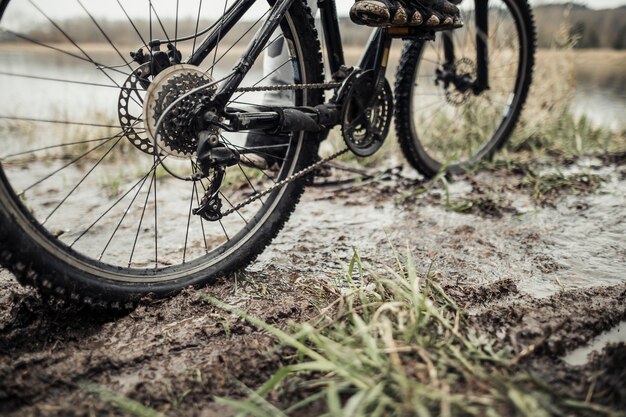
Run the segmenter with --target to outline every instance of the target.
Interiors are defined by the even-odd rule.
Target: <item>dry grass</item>
[[[568,156],[610,152],[626,149],[626,132],[614,131],[595,125],[586,117],[577,118],[571,114],[571,104],[576,94],[577,82],[577,72],[591,71],[591,59],[597,66],[601,60],[601,52],[581,53],[570,48],[539,51],[537,58],[534,79],[522,119],[513,135],[507,148],[509,152],[530,151],[543,154],[547,153],[559,156]],[[608,54],[616,63],[626,59],[626,53]],[[607,67],[602,70],[607,74],[614,74],[615,68]],[[607,76],[598,71],[595,76],[599,78]]]

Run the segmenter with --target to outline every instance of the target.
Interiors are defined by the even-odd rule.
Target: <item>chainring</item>
[[[342,131],[344,140],[348,148],[359,157],[368,157],[378,151],[383,145],[389,133],[393,112],[393,95],[388,80],[384,80],[383,86],[376,91],[376,78],[373,71],[365,71],[354,79],[345,99],[342,115]]]

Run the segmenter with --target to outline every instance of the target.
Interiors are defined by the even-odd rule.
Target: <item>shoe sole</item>
[[[351,20],[356,24],[374,27],[401,28],[407,27],[414,28],[423,29],[424,32],[450,30],[462,28],[464,25],[462,21],[460,24],[443,25],[429,26],[423,23],[419,25],[412,25],[408,23],[400,25],[395,25],[387,20],[383,20],[379,17],[351,12],[350,15]]]

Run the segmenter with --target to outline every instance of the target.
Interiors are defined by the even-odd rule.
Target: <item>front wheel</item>
[[[438,33],[435,41],[411,41],[406,43],[396,77],[396,109],[395,116],[397,135],[403,152],[410,164],[428,178],[440,172],[459,173],[472,168],[482,160],[489,158],[507,142],[518,120],[526,99],[532,79],[536,38],[532,11],[526,0],[465,0],[459,6],[465,27],[453,31]]]
[[[127,304],[148,293],[165,296],[191,285],[198,286],[247,265],[266,247],[284,225],[304,190],[306,178],[282,182],[314,162],[318,147],[317,135],[296,132],[281,146],[283,157],[268,169],[245,163],[247,152],[263,154],[263,150],[248,148],[245,133],[219,133],[221,144],[242,154],[241,162],[228,168],[219,193],[224,218],[211,222],[193,214],[214,178],[189,182],[180,179],[197,173],[196,139],[186,134],[185,124],[165,127],[157,143],[150,132],[168,101],[210,80],[218,80],[230,72],[271,7],[260,3],[236,24],[237,29],[223,34],[221,21],[205,21],[214,14],[201,8],[197,17],[183,19],[177,2],[153,3],[150,8],[117,2],[77,2],[73,10],[60,9],[50,1],[0,0],[0,89],[4,97],[0,105],[0,264],[13,272],[21,283],[37,287],[42,293],[102,307]],[[260,58],[243,80],[242,87],[275,85],[277,75],[284,84],[322,83],[320,49],[312,18],[304,3],[296,0],[267,45],[267,51],[283,59],[270,74],[264,72]],[[145,45],[154,38],[165,40],[184,57],[196,55],[204,37],[218,32],[218,42],[199,65],[173,65],[153,77],[153,66],[129,60],[129,52],[154,54]],[[315,106],[322,101],[322,93],[315,89],[283,92],[280,99],[296,106]],[[230,108],[259,108],[272,97],[253,91],[242,90],[226,105]],[[229,5],[228,0],[204,3],[222,14]]]

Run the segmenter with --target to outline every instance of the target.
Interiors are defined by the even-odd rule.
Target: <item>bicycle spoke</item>
[[[119,84],[104,70],[102,66],[92,59],[90,55],[85,52],[64,30],[53,20],[40,8],[31,0],[27,1],[44,16],[56,29],[60,31],[63,36],[83,54],[86,59],[90,62],[115,84],[119,87]]]
[[[99,87],[108,88],[119,89],[119,87],[115,85],[109,84],[104,84],[84,81],[80,81],[63,79],[48,77],[33,75],[23,74],[19,74],[0,71],[0,75],[19,78],[33,79],[37,80],[57,82],[64,83],[80,85]],[[136,90],[138,89],[124,88],[130,90]],[[140,91],[144,91],[143,89]]]
[[[230,238],[221,219],[218,221],[225,236],[228,242],[229,240],[230,242]]]
[[[119,222],[100,255],[98,260],[101,260],[122,223],[140,192],[148,178],[155,168],[154,166],[152,169],[141,178],[124,194],[109,207],[93,222],[71,243],[70,247],[72,247],[81,239],[107,215],[111,211],[141,183],[141,185],[135,194],[127,210],[124,211],[122,218]]]
[[[282,157],[279,157],[269,153],[261,151],[261,149],[265,150],[269,149],[288,148],[290,144],[278,145],[273,145],[254,147],[247,147],[233,144],[226,140],[229,146],[230,147],[236,149],[234,150],[254,151],[253,153],[269,157],[283,161],[286,161],[286,158]],[[250,163],[250,159],[244,154],[240,155],[245,158]]]
[[[233,43],[220,57],[220,58],[214,61],[211,67],[206,70],[205,73],[211,72],[212,73],[214,66],[218,64],[242,39],[251,32],[254,27],[268,14],[270,10],[268,10],[249,28],[236,40]],[[279,36],[263,48],[262,53],[277,40],[281,37]]]
[[[150,6],[164,34],[168,43],[171,43],[171,39],[168,34],[152,2],[150,0]]]
[[[227,197],[220,191],[219,194],[227,203],[237,214],[245,223],[246,225],[249,223],[246,219],[240,212],[240,211],[235,208],[235,207]]]
[[[224,19],[222,17],[220,26],[218,32],[217,42],[215,46],[214,51],[213,64],[212,62],[210,73],[211,77],[213,76],[215,64],[216,62],[217,54],[221,40],[224,23]],[[224,9],[222,15],[224,16],[226,13],[228,2],[228,0],[225,0],[224,5]]]
[[[254,186],[243,168],[241,165],[241,163],[237,163],[237,165],[239,169],[244,176],[247,182],[250,186],[252,190],[255,195],[259,194],[259,193]],[[259,198],[258,201],[263,205],[265,204],[262,198]]]
[[[197,16],[195,28],[195,33],[197,34],[198,33],[200,18],[202,11],[203,0],[199,0],[199,4]],[[197,37],[194,37],[193,40],[192,52],[192,56],[195,54],[196,50],[196,45]]]
[[[179,0],[176,0],[176,4],[175,21],[175,25],[174,44],[175,48],[177,48],[178,36],[179,13]]]
[[[263,81],[270,77],[285,66],[287,64],[291,62],[291,59],[289,59],[280,65],[275,69],[253,84],[252,87],[256,87],[257,86]],[[240,94],[233,100],[237,100],[247,93],[246,92],[244,92]]]
[[[432,103],[425,106],[420,107],[415,109],[416,111],[421,113],[423,110],[431,108],[434,106],[443,106],[443,104],[436,102],[434,103]]]
[[[430,119],[429,124],[424,128],[424,132],[430,132],[430,128],[435,121],[436,120],[435,116],[441,113],[445,107],[446,103],[444,103],[437,107],[435,111],[431,113],[430,112],[428,116]]]
[[[121,226],[126,217],[130,211],[140,193],[148,178],[154,169],[156,169],[156,166],[153,166],[151,170],[142,177],[135,185],[121,197],[87,229],[89,230],[93,227],[127,196],[141,183],[137,191],[133,197],[126,210],[125,209],[121,218],[102,251],[98,258],[99,262],[102,259],[111,243]]]
[[[119,138],[105,153],[102,157],[97,160],[97,161],[93,166],[74,187],[70,191],[52,211],[48,215],[42,223],[44,226],[47,222],[57,211],[70,197],[100,164],[111,152],[123,138]]]
[[[42,119],[21,117],[9,116],[1,116],[0,114],[0,119],[8,120],[21,121],[43,123],[59,124],[66,125],[87,126],[91,127],[108,128],[119,128],[119,126],[113,125],[108,125],[95,123],[85,122],[66,121],[60,120]]]
[[[118,73],[127,76],[131,75],[118,69],[102,64],[65,50],[59,48],[45,43],[37,40],[28,36],[7,29],[3,29],[3,31],[11,35],[24,40],[42,47],[47,48],[52,50],[82,61],[87,63],[94,64],[96,69],[107,69]],[[115,83],[118,88],[120,87]]]
[[[155,176],[154,187],[154,231],[155,253],[155,270],[158,269],[158,210],[157,187],[157,182]],[[155,152],[154,159],[154,163],[157,164],[158,162]],[[156,175],[156,169],[155,172]]]
[[[182,277],[188,269],[220,262],[244,244],[254,244],[267,217],[260,214],[294,202],[276,186],[295,170],[298,152],[288,152],[291,143],[245,146],[247,131],[224,133],[221,142],[230,150],[241,152],[237,166],[229,167],[217,195],[222,200],[224,218],[209,221],[193,214],[213,185],[211,176],[191,183],[180,181],[198,172],[197,162],[192,158],[169,158],[166,170],[160,165],[167,158],[189,148],[188,137],[177,133],[174,120],[156,142],[159,155],[153,154],[152,118],[163,117],[162,90],[179,97],[193,83],[187,73],[161,72],[162,76],[145,71],[156,50],[150,42],[162,39],[184,53],[204,57],[197,70],[219,78],[240,55],[239,48],[247,43],[272,10],[272,6],[248,10],[237,30],[227,31],[230,21],[212,16],[236,9],[235,0],[223,0],[213,5],[201,0],[191,6],[197,14],[187,21],[187,6],[179,0],[163,3],[153,0],[132,4],[117,0],[108,8],[83,0],[67,1],[67,12],[44,0],[20,0],[34,16],[32,27],[9,19],[2,22],[1,36],[27,46],[12,61],[13,45],[0,52],[0,77],[17,104],[0,108],[0,132],[5,142],[0,160],[9,190],[18,191],[23,211],[68,248],[68,258],[78,255],[97,270],[112,271],[111,283],[134,275],[134,282],[156,283]],[[297,73],[318,76],[309,58],[295,55],[303,50],[299,32],[282,32],[283,22],[260,50],[261,56],[242,80],[242,86],[274,85],[279,77],[281,83],[292,84]],[[240,108],[261,107],[271,97],[261,92],[238,92],[232,105]],[[263,62],[263,56],[284,39],[295,47],[284,49],[279,58]],[[254,167],[252,157],[272,160],[272,168]],[[306,95],[294,94],[289,104],[307,106]],[[211,51],[199,51],[207,36],[215,42]],[[128,57],[143,50],[146,59]],[[200,98],[192,95],[187,106]]]
[[[276,183],[275,179],[270,176],[266,173],[264,169],[258,168],[257,169],[263,176],[267,178],[275,184],[277,184]],[[249,149],[244,147],[240,147],[233,145],[227,140],[223,137],[222,136],[222,141],[226,142],[227,148],[231,147],[237,149],[237,148],[242,149]],[[246,161],[252,164],[252,162],[249,157],[248,158],[245,154],[241,154],[240,157],[244,158],[245,160]],[[257,153],[262,155],[263,154],[268,156],[274,158],[274,156],[270,154],[261,152],[257,152]],[[285,162],[286,158],[282,158],[276,157],[276,159],[284,160]],[[241,166],[242,165],[238,164],[240,168],[241,170]],[[255,192],[254,187],[252,187]]]
[[[130,256],[128,266],[130,268],[132,264],[132,260],[136,249],[138,238],[141,231],[141,228],[145,214],[148,203],[151,193],[153,183],[156,181],[156,169],[152,172],[150,184],[148,189],[144,203],[140,220],[137,229]]]
[[[80,47],[78,43],[68,35],[66,31],[51,18],[38,6],[31,0],[27,1],[38,11],[73,45],[82,53],[86,60],[92,64],[106,77],[116,86],[119,88],[121,87],[118,82],[113,79],[113,77],[104,70],[107,69],[122,73],[128,77],[130,74],[120,71],[116,68],[103,65],[95,61],[84,49]],[[130,68],[132,73],[132,68],[115,47],[114,47],[122,59],[126,66]],[[131,96],[130,96],[132,100],[136,102],[136,104],[141,105]],[[78,57],[72,54],[70,55]]]
[[[132,73],[134,71],[130,64],[118,49],[113,43],[111,39],[96,20],[93,16],[86,8],[80,0],[76,0],[81,7],[85,12],[97,28],[107,41],[108,43],[114,50],[120,58],[129,69]]]
[[[191,189],[191,195],[189,204],[189,208],[187,218],[187,222],[186,229],[184,246],[183,251],[183,256],[182,263],[185,264],[186,260],[187,247],[189,235],[189,230],[190,226],[194,200],[194,191],[195,181]],[[192,171],[193,173],[193,161],[191,161]]]
[[[111,139],[111,136],[100,138],[80,141],[68,143],[43,147],[11,154],[4,156],[0,157],[0,161],[19,156],[28,155],[26,154],[36,153],[48,150],[71,146],[80,145],[91,143],[98,142]]]
[[[205,253],[209,253],[209,250],[207,242],[206,234],[204,226],[204,220],[201,216],[197,216],[199,219],[201,226],[202,233],[203,237],[203,242],[205,249]],[[193,188],[195,192],[196,200],[197,205],[200,206],[200,200],[198,191],[197,184],[195,181],[193,184]]]
[[[73,165],[80,160],[108,143],[117,137],[112,137],[107,141],[92,148],[73,160],[59,168],[54,171],[18,193],[20,195],[24,194],[36,186],[44,182],[68,167]]]
[[[143,45],[146,49],[150,50],[150,49],[147,43],[141,34],[136,25],[129,15],[128,14],[126,10],[121,3],[120,0],[116,0],[119,6],[126,18],[133,28]]]

